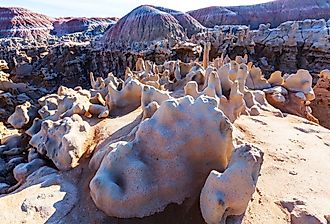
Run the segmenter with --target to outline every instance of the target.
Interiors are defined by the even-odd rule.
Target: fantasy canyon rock
[[[90,184],[92,198],[98,207],[109,215],[123,218],[147,216],[163,210],[169,203],[176,203],[181,204],[187,197],[196,197],[202,186],[203,182],[208,174],[213,169],[223,171],[227,166],[232,150],[231,134],[232,128],[229,121],[216,107],[215,99],[201,96],[195,100],[188,96],[178,100],[169,100],[164,102],[151,118],[141,123],[133,141],[120,144],[110,152],[105,155],[99,168]],[[172,172],[167,172],[169,168]]]

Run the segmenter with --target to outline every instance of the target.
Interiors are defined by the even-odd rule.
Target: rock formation
[[[201,211],[204,219],[208,224],[225,223],[228,216],[236,215],[234,216],[243,215],[253,193],[254,193],[257,181],[263,160],[263,153],[258,149],[250,145],[241,145],[236,148],[227,169],[222,173],[217,172],[219,171],[214,170],[210,173],[201,192],[200,201]]]
[[[37,13],[35,13],[23,8],[7,8],[1,7],[0,10],[1,19],[0,26],[0,38],[7,37],[19,37],[31,39],[43,38],[47,38],[50,31],[53,27],[52,22],[54,21],[50,17]]]
[[[327,0],[307,0],[302,2],[298,0],[277,0],[266,3],[248,6],[222,7],[215,6],[189,11],[188,13],[203,25],[211,28],[217,25],[233,25],[235,24],[248,25],[255,30],[260,24],[270,23],[274,28],[285,21],[311,19],[322,19],[320,18],[329,19],[330,17],[329,9],[330,7],[330,2]]]
[[[311,101],[310,107],[312,108],[313,114],[318,120],[319,120],[320,124],[329,129],[330,129],[330,122],[328,118],[329,118],[330,114],[330,74],[329,70],[325,70],[320,73],[320,77],[317,83],[314,87],[315,96],[315,100]]]
[[[80,18],[72,17],[67,18],[57,18],[53,23],[54,28],[51,32],[51,34],[58,36],[62,36],[68,34],[80,32],[98,32],[102,33],[106,30],[112,25],[115,24],[118,19],[116,18],[88,18],[84,17]]]
[[[195,196],[199,192],[206,177],[210,170],[215,169],[222,171],[226,168],[231,155],[232,148],[231,135],[232,129],[229,121],[216,107],[216,101],[211,98],[201,96],[195,100],[188,96],[178,100],[169,100],[163,103],[151,118],[141,123],[133,141],[120,144],[110,152],[105,155],[99,168],[90,184],[92,198],[98,207],[109,215],[123,218],[148,216],[161,211],[170,203],[176,203],[181,204],[186,198]],[[188,129],[193,130],[194,134],[189,133]]]
[[[78,115],[74,115],[71,117],[66,117],[60,120],[54,122],[50,120],[47,120],[42,122],[40,131],[36,134],[32,136],[30,143],[33,147],[35,147],[40,154],[46,156],[53,161],[56,166],[59,170],[68,170],[75,167],[79,164],[79,160],[88,149],[85,148],[85,142],[90,134],[90,127],[88,123],[82,120],[82,118]]]
[[[3,223],[91,223],[96,222],[119,223],[204,223],[250,223],[325,222],[329,220],[328,185],[330,132],[316,123],[328,127],[329,94],[329,23],[326,19],[280,22],[281,18],[271,18],[278,26],[260,24],[258,30],[242,25],[224,25],[206,28],[188,14],[160,7],[144,5],[135,9],[114,24],[112,18],[70,18],[48,19],[41,15],[15,8],[4,9],[4,18],[0,26],[7,22],[18,24],[21,38],[1,38],[0,65],[0,217]],[[208,14],[210,20],[216,17],[240,23],[245,20],[254,27],[260,19],[279,10],[276,6],[290,6],[298,2],[291,0],[240,8],[222,8],[223,15]],[[328,1],[308,1],[293,8],[280,9],[285,13],[304,17],[306,11],[300,11],[302,5],[308,5],[308,10],[317,11],[314,16],[325,15],[323,10],[328,8]],[[13,12],[22,16],[12,19]]]
[[[312,88],[312,77],[307,70],[298,70],[296,74],[287,75],[286,77],[283,77],[282,85],[271,87],[273,88],[263,89],[266,94],[266,99],[270,104],[284,112],[290,113],[299,116],[303,117],[315,123],[319,123],[319,121],[312,115],[312,111],[310,107],[310,102],[315,99],[315,95]]]
[[[0,7],[1,20],[0,25],[0,38],[17,37],[27,40],[32,40],[41,43],[50,39],[52,35],[59,36],[81,32],[90,32],[94,35],[102,33],[111,25],[117,21],[117,18],[112,17],[108,18],[84,18],[86,17],[78,18],[73,17],[61,18],[52,18],[45,15],[33,12],[24,8],[12,7],[4,8],[6,7]]]
[[[153,7],[161,11],[168,13],[174,17],[179,23],[183,28],[185,31],[187,36],[190,37],[195,33],[200,32],[204,27],[195,19],[189,15],[189,14],[174,10],[162,7]]]
[[[201,30],[202,26],[197,21],[186,14],[172,10],[160,7],[156,7],[148,5],[144,5],[138,7],[122,18],[112,27],[106,32],[104,39],[105,44],[114,43],[114,42],[118,45],[122,44],[130,46],[135,43],[140,44],[144,44],[151,41],[168,39],[174,41],[187,38],[186,29],[190,35]]]
[[[37,115],[37,108],[31,105],[31,103],[27,101],[22,105],[16,106],[15,111],[8,119],[8,123],[10,123],[14,128],[18,129],[22,128],[32,122]]]
[[[291,21],[285,22],[274,28],[270,28],[270,25],[260,24],[259,29],[251,30],[249,27],[240,25],[225,26],[218,26],[205,32],[195,34],[191,40],[195,43],[201,43],[205,40],[210,41],[212,46],[210,58],[211,60],[223,54],[228,54],[230,58],[234,58],[238,55],[245,53],[249,56],[249,60],[261,68],[268,78],[271,73],[277,70],[287,73],[293,73],[300,69],[306,69],[313,74],[317,74],[322,70],[326,69],[329,62],[328,57],[329,45],[328,38],[329,28],[325,19],[313,20],[308,19],[301,21]]]

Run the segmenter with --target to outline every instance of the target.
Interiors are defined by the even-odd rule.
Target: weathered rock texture
[[[51,33],[52,34],[57,36],[61,36],[72,33],[88,31],[92,32],[94,30],[98,30],[98,32],[103,31],[103,32],[116,22],[119,19],[115,18],[88,18],[84,17],[78,18],[72,17],[66,18],[57,18],[53,23],[54,28]]]
[[[37,149],[39,153],[46,156],[53,161],[56,166],[59,170],[68,170],[75,167],[79,164],[79,160],[87,150],[85,143],[89,135],[90,127],[88,123],[82,120],[80,116],[75,114],[71,117],[67,117],[63,119],[54,122],[50,120],[44,121],[41,125],[41,130],[31,138],[30,144]]]
[[[129,46],[134,43],[146,43],[151,41],[169,39],[175,40],[187,38],[188,33],[190,35],[199,31],[203,28],[197,21],[187,14],[169,9],[147,5],[143,5],[138,7],[122,18],[112,27],[106,32],[104,40],[105,44],[110,44],[114,45],[127,44]]]
[[[242,215],[245,211],[247,206],[255,190],[259,174],[263,160],[263,152],[260,150],[250,145],[240,145],[235,150],[227,169],[222,173],[217,172],[219,171],[214,170],[210,173],[201,192],[200,201],[201,210],[204,220],[209,224],[226,223],[227,216]]]
[[[50,38],[52,38],[51,35],[61,36],[74,33],[81,32],[91,32],[92,34],[96,34],[103,33],[108,27],[116,22],[118,19],[113,17],[109,18],[87,18],[83,17],[73,18],[52,18],[48,16],[41,14],[33,12],[24,8],[12,7],[4,8],[6,7],[0,7],[0,15],[1,19],[0,24],[0,38],[16,37],[23,38],[26,40],[33,40],[38,42],[42,42]]]
[[[257,30],[252,30],[248,27],[239,25],[233,26],[220,26],[215,28],[211,31],[199,33],[193,36],[191,40],[195,43],[202,43],[206,40],[211,42],[210,60],[212,60],[223,54],[228,54],[230,58],[234,58],[242,53],[246,53],[251,61],[262,69],[263,72],[268,76],[276,70],[282,71],[284,73],[294,73],[299,69],[306,69],[310,72],[315,75],[321,71],[328,68],[329,63],[329,22],[323,19],[317,20],[307,19],[303,21],[290,21],[280,24],[277,28],[272,28],[268,25],[261,24]]]
[[[323,18],[326,19],[330,18],[330,0],[276,0],[266,3],[248,6],[226,7],[222,7],[214,6],[195,10],[188,12],[188,13],[206,27],[213,27],[216,25],[235,25],[239,24],[244,25],[250,25],[253,29],[258,27],[261,24],[270,23],[274,28],[284,21],[311,19],[319,19]]]
[[[7,37],[19,37],[31,39],[43,38],[47,38],[50,31],[53,27],[52,23],[53,19],[47,16],[37,13],[28,10],[23,8],[8,8],[0,7],[0,15],[1,19],[0,26],[0,38]]]
[[[8,123],[10,123],[14,128],[18,129],[22,128],[32,122],[33,120],[37,115],[37,109],[34,105],[33,107],[29,101],[27,101],[22,105],[16,106],[15,111],[8,119]]]
[[[187,198],[197,196],[209,172],[213,169],[222,171],[227,167],[232,150],[231,125],[227,118],[216,108],[217,104],[214,99],[202,96],[195,100],[188,96],[178,100],[169,100],[164,102],[151,118],[141,123],[133,141],[120,144],[105,156],[95,176],[90,182],[91,196],[98,207],[109,215],[123,218],[148,216],[161,211],[170,203],[176,203],[180,204]]]
[[[317,83],[314,87],[315,96],[315,100],[311,102],[311,104],[310,105],[313,111],[313,115],[319,120],[320,124],[329,129],[330,129],[330,76],[330,70],[326,70],[321,72],[320,77]]]

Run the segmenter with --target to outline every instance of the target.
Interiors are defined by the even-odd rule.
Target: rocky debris
[[[20,106],[17,108],[17,112],[8,122],[20,128],[30,122],[29,117],[34,118],[35,106],[32,105],[40,95],[46,93],[40,89],[36,89],[31,87],[24,83],[16,83],[11,80],[9,74],[0,71],[0,121],[6,121],[12,113],[14,113],[16,106],[24,104],[26,106]],[[31,108],[31,110],[27,110],[27,108]],[[16,120],[19,116],[20,120]]]
[[[261,24],[265,24],[270,23],[273,28],[284,22],[293,20],[294,21],[308,19],[323,19],[321,18],[330,19],[330,12],[329,14],[330,3],[328,0],[307,0],[302,2],[299,0],[276,0],[266,3],[248,6],[222,7],[215,6],[189,11],[188,13],[203,25],[212,28],[217,25],[236,25],[234,24],[248,25],[253,29],[257,28]]]
[[[42,45],[37,47],[27,46],[18,46],[17,49],[6,47],[7,51],[0,51],[0,57],[4,58],[8,63],[9,70],[7,72],[12,74],[11,78],[16,82],[27,82],[31,85],[42,88],[46,88],[51,92],[56,90],[59,86],[64,85],[72,88],[78,85],[88,88],[90,87],[89,74],[91,72],[100,76],[106,77],[108,73],[112,72],[123,78],[126,67],[134,67],[136,61],[140,54],[135,52],[123,51],[106,51],[94,48],[90,42],[80,42],[75,42],[62,42],[55,45]],[[170,57],[170,53],[159,52],[155,54],[155,58],[159,57],[159,63]],[[17,76],[17,68],[22,66],[31,68],[26,70],[20,69]],[[21,60],[23,54],[30,58],[31,61]]]
[[[102,96],[100,101],[96,99],[92,98],[91,94],[88,90],[84,90],[80,87],[76,87],[75,89],[72,89],[62,86],[58,88],[57,94],[50,94],[43,97],[38,100],[41,108],[38,112],[42,119],[46,119],[55,121],[61,118],[68,117],[72,116],[74,114],[78,114],[85,117],[90,118],[94,116],[99,118],[103,118],[109,116],[109,112],[103,101]]]
[[[0,151],[0,185],[2,186],[0,189],[0,194],[8,193],[13,190],[17,188],[15,179],[13,173],[14,168],[18,165],[26,161],[25,152],[26,154],[26,146],[28,140],[26,136],[15,132],[11,132],[6,136],[1,138]]]
[[[320,77],[316,85],[314,86],[315,100],[312,101],[310,105],[313,111],[313,115],[318,119],[321,125],[325,127],[330,129],[330,122],[328,118],[329,118],[330,114],[330,74],[329,70],[325,70],[320,73],[319,77]]]
[[[293,224],[306,223],[321,224],[325,224],[329,222],[324,218],[326,217],[318,217],[313,211],[309,211],[309,208],[307,208],[306,203],[297,199],[292,199],[294,200],[285,200],[278,202],[277,202],[282,208],[284,210],[290,214],[290,223]]]

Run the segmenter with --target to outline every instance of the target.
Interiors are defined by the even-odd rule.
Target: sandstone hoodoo
[[[270,23],[272,27],[276,27],[283,22],[295,20],[314,19],[330,19],[330,0],[274,0],[266,3],[248,6],[224,7],[213,6],[211,7],[189,11],[188,13],[203,25],[211,28],[217,25],[235,25],[239,24],[243,25],[247,25],[254,29],[263,23],[264,24]]]
[[[49,20],[50,28],[44,29],[46,23],[40,22],[41,14],[19,18],[29,24],[34,18],[37,22],[18,37],[7,36],[0,39],[0,218],[3,224],[20,223],[80,223],[128,223],[147,224],[151,223],[216,224],[242,223],[247,224],[330,224],[329,186],[330,154],[330,72],[329,22],[321,9],[328,7],[328,2],[307,1],[295,6],[296,1],[286,0],[252,6],[212,8],[202,9],[204,18],[210,21],[217,19],[216,10],[222,11],[221,20],[227,19],[236,24],[206,28],[190,15],[175,10],[147,5],[138,7],[116,22],[114,18],[61,17]],[[297,11],[301,19],[310,14],[313,7],[323,18],[284,22],[273,28],[268,24],[257,24],[264,18],[280,21],[295,18]],[[281,12],[278,17],[270,18],[271,12]],[[36,26],[42,27],[42,32],[34,33]]]

